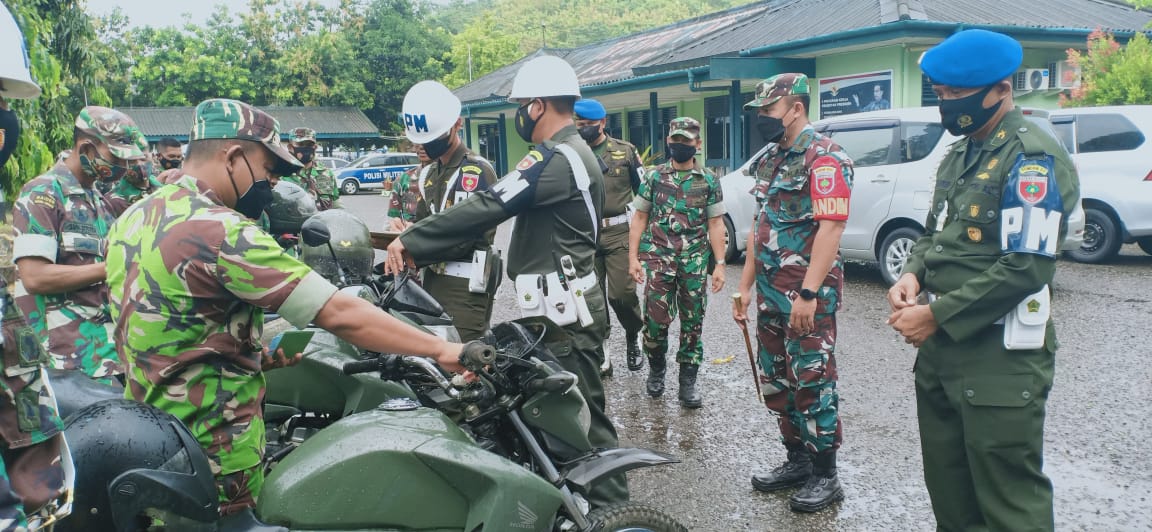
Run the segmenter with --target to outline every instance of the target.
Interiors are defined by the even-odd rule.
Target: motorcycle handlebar
[[[381,358],[377,358],[373,359],[350,362],[343,365],[342,370],[345,375],[351,375],[370,372],[377,371],[381,368]]]
[[[460,356],[460,364],[466,368],[475,371],[493,363],[496,359],[496,353],[493,347],[482,342],[473,340],[465,345]]]

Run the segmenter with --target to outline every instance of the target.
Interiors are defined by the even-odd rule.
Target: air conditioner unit
[[[1057,62],[1051,64],[1051,72],[1054,77],[1054,87],[1058,89],[1069,89],[1078,88],[1081,84],[1081,72],[1080,67],[1074,66],[1066,60]]]
[[[1024,69],[1017,72],[1015,76],[1014,83],[1016,90],[1025,91],[1047,90],[1049,87],[1050,78],[1048,69]]]

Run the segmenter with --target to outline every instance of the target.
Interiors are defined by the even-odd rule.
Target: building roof
[[[267,106],[258,108],[270,114],[279,121],[282,135],[285,139],[288,132],[297,127],[309,127],[315,130],[319,140],[331,139],[380,138],[379,129],[359,109],[350,107],[307,107]],[[150,142],[165,137],[170,137],[186,141],[191,130],[194,107],[129,107],[120,109],[135,120]]]
[[[910,0],[768,0],[735,8],[626,36],[573,49],[543,49],[457,89],[455,93],[465,104],[472,105],[500,101],[510,92],[512,79],[522,63],[541,54],[557,55],[568,61],[575,69],[583,87],[594,87],[614,83],[634,81],[643,76],[709,65],[710,58],[743,55],[764,48],[786,48],[821,36],[833,46],[844,47],[836,38],[849,32],[869,28],[874,30],[870,43],[903,38],[898,29],[918,28],[922,34],[934,29],[935,37],[923,39],[926,44],[938,41],[960,25],[976,25],[1025,30],[1071,30],[1085,34],[1097,28],[1120,33],[1140,31],[1152,20],[1152,13],[1139,10],[1118,0]],[[894,30],[886,36],[886,27]]]

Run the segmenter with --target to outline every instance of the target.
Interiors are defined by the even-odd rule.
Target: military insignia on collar
[[[1041,305],[1039,301],[1035,299],[1031,299],[1026,305],[1028,313],[1039,313]]]
[[[961,115],[958,119],[958,125],[962,128],[967,128],[971,126],[973,122],[973,118],[969,115]]]
[[[978,217],[981,209],[979,204],[972,204],[970,207],[970,217],[974,217],[972,218]]]
[[[970,240],[974,242],[980,242],[982,239],[982,232],[980,228],[974,227],[970,227],[967,229],[967,233]]]
[[[976,177],[977,179],[982,180],[987,180],[990,178],[990,174],[987,172],[980,172]]]
[[[997,158],[992,158],[989,162],[986,168],[986,170],[992,170],[998,165],[999,159]]]
[[[479,181],[479,176],[475,174],[462,174],[461,181],[461,185],[464,191],[471,192],[475,191],[477,189]]]
[[[1002,130],[999,130],[995,137],[996,140],[1004,140],[1006,137],[1006,132],[1004,129],[1000,129]]]

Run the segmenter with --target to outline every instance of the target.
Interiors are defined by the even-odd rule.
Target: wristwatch
[[[715,264],[721,266],[726,265],[726,264],[725,260],[721,259],[717,259],[716,261],[715,259]]]
[[[804,300],[808,301],[816,299],[817,295],[815,291],[810,290],[806,288],[802,288],[799,292],[799,296]]]

